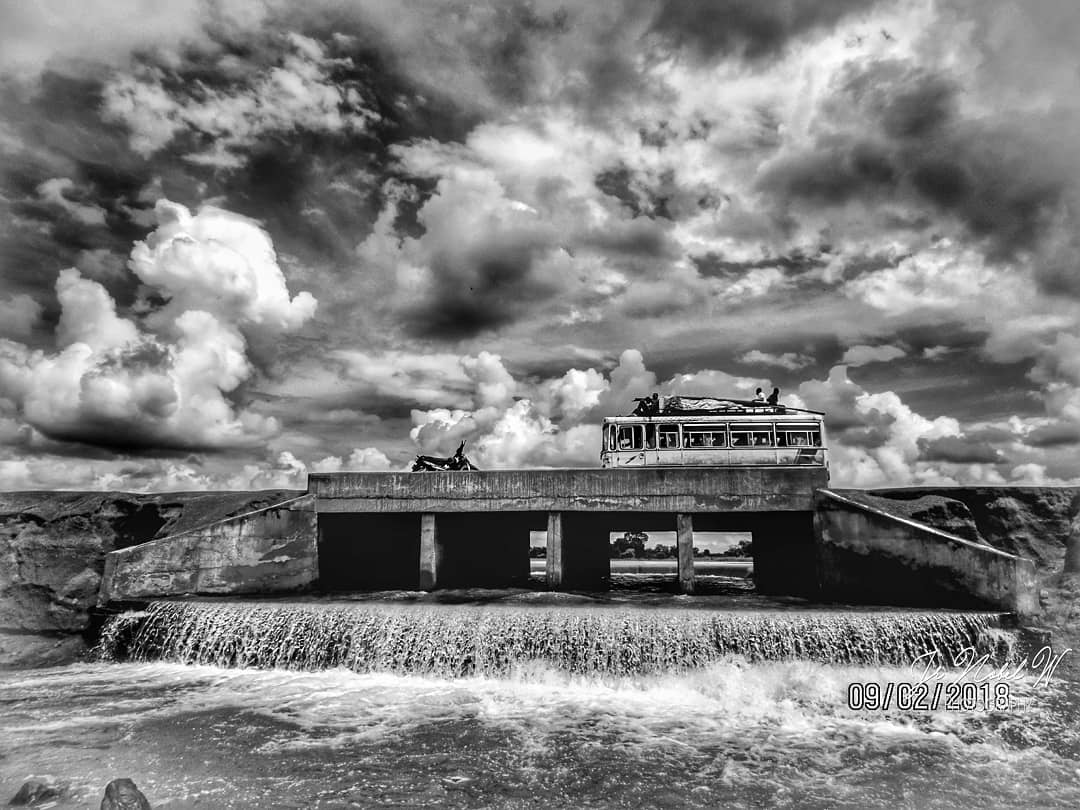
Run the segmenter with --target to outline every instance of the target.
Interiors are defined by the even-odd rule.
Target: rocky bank
[[[145,494],[87,492],[34,492],[0,493],[0,667],[44,665],[72,661],[87,651],[85,634],[91,623],[90,609],[96,605],[105,553],[190,529],[297,496],[298,491],[270,491],[250,492],[216,492]]]

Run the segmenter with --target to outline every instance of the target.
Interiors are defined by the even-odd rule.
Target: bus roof
[[[684,414],[627,415],[604,417],[603,422],[654,423],[693,423],[736,422],[742,421],[753,422],[758,421],[823,422],[824,413],[800,409],[791,409],[763,408],[748,412],[727,412]]]

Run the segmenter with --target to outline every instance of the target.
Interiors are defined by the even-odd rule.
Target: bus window
[[[659,449],[677,449],[679,446],[679,431],[677,425],[663,424],[658,426]]]
[[[645,424],[645,447],[648,449],[656,449],[657,444],[656,441],[656,426],[653,424]]]
[[[638,450],[642,449],[642,433],[640,425],[624,425],[618,427],[618,437],[617,450]]]
[[[732,447],[769,447],[773,446],[773,438],[771,429],[741,427],[737,428],[733,427],[731,431],[732,443]]]
[[[689,448],[713,448],[726,447],[727,443],[726,431],[723,425],[684,425],[683,430],[685,438],[685,446]]]
[[[615,425],[610,425],[607,432],[607,447],[610,452],[616,449],[616,435],[617,429]]]
[[[820,446],[820,429],[815,425],[805,424],[801,425],[785,424],[778,424],[776,428],[778,445],[784,447]]]

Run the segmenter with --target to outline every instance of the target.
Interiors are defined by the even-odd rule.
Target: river
[[[112,628],[113,660],[0,675],[0,786],[11,796],[28,776],[51,772],[71,785],[57,808],[96,808],[107,780],[129,775],[157,808],[545,808],[1003,808],[1080,807],[1080,727],[1076,685],[1026,668],[1009,686],[1009,705],[919,710],[849,708],[851,683],[902,684],[924,672],[902,662],[923,648],[955,651],[975,636],[1001,646],[993,615],[898,611],[843,611],[756,604],[731,607],[671,595],[593,604],[522,594],[513,599],[469,599],[466,604],[433,604],[410,598],[236,603],[210,600],[161,604]],[[745,645],[720,649],[717,639],[734,635]],[[945,679],[966,679],[951,669]]]

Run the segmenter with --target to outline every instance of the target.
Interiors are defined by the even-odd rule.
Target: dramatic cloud
[[[138,277],[167,300],[162,308],[148,316],[148,320],[159,323],[173,321],[189,310],[208,312],[219,320],[234,324],[243,329],[263,330],[274,333],[296,329],[314,314],[316,302],[309,292],[301,292],[291,299],[269,235],[252,220],[211,206],[205,206],[194,216],[183,206],[159,199],[155,209],[158,227],[146,240],[137,244],[131,254],[130,266]]]
[[[736,55],[753,61],[776,55],[793,39],[815,29],[831,27],[847,15],[865,10],[874,4],[865,0],[828,0],[811,4],[791,3],[784,0],[723,0],[717,3],[706,0],[665,0],[652,23],[652,30],[661,35],[677,49],[686,48],[700,59],[710,61],[719,56]]]
[[[1080,480],[1080,241],[1080,97],[1079,12],[1072,3],[954,0],[641,2],[315,0],[302,6],[274,0],[90,0],[73,9],[47,0],[0,10],[0,487],[69,486],[137,488],[301,486],[308,470],[404,469],[415,452],[451,453],[463,438],[481,466],[595,465],[600,421],[652,392],[743,396],[781,385],[784,402],[827,412],[834,483],[855,485]]]
[[[27,424],[49,437],[123,449],[215,449],[259,443],[279,430],[275,420],[236,408],[227,396],[252,375],[244,334],[248,329],[275,335],[298,327],[314,313],[315,301],[307,292],[290,299],[268,236],[252,221],[209,207],[192,216],[184,207],[163,200],[157,205],[159,228],[133,250],[131,265],[158,304],[144,303],[129,315],[118,314],[115,301],[100,283],[85,278],[73,267],[61,272],[55,286],[61,312],[56,329],[57,354],[31,349],[11,341],[0,342],[0,390],[14,401]]]
[[[223,168],[234,168],[246,162],[246,153],[262,139],[299,131],[352,134],[363,133],[378,116],[366,104],[364,87],[355,80],[333,80],[328,72],[352,67],[350,59],[330,60],[319,42],[295,33],[287,36],[291,48],[280,65],[268,66],[265,71],[239,88],[220,90],[197,81],[179,96],[165,89],[169,76],[163,67],[146,68],[140,75],[121,75],[104,87],[104,109],[108,117],[126,125],[131,133],[131,148],[145,157],[163,148],[182,132],[193,136],[195,150],[186,159]]]

